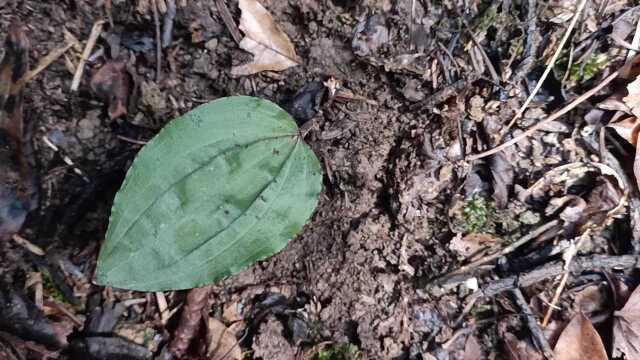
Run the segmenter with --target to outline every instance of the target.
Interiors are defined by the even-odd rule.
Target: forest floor
[[[134,359],[167,356],[187,292],[142,293],[101,287],[92,283],[97,255],[106,231],[112,202],[136,153],[169,121],[210,100],[235,94],[271,99],[311,126],[305,138],[323,164],[323,189],[317,209],[302,233],[280,253],[214,285],[205,302],[204,317],[184,359],[538,359],[579,354],[585,358],[639,358],[640,308],[640,295],[631,296],[640,279],[636,271],[640,257],[640,200],[634,168],[640,88],[634,81],[640,71],[630,59],[638,45],[640,10],[632,1],[523,1],[259,0],[293,43],[301,63],[282,71],[266,71],[244,77],[232,74],[233,67],[252,60],[252,55],[242,50],[223,14],[226,7],[236,25],[242,15],[236,0],[177,0],[174,18],[170,0],[54,1],[0,0],[0,40],[3,44],[16,19],[26,25],[31,69],[52,51],[71,43],[70,48],[25,85],[24,116],[38,174],[39,202],[17,234],[0,243],[0,339],[0,359]],[[83,68],[77,92],[70,89],[94,25],[106,20]],[[123,65],[110,78],[98,79],[99,70],[118,61]],[[155,26],[164,38],[169,23],[173,32],[158,53]],[[484,157],[474,156],[510,140],[516,142]],[[561,117],[548,118],[577,99],[577,105]],[[551,70],[539,90],[534,89],[549,63]],[[602,84],[588,99],[579,96]],[[531,103],[517,116],[530,93]],[[618,71],[620,76],[610,83],[608,77]]]

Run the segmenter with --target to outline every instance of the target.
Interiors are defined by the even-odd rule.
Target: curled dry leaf
[[[127,114],[127,102],[131,89],[131,81],[130,76],[126,71],[126,65],[124,61],[116,60],[111,60],[103,65],[97,72],[93,74],[90,84],[92,91],[100,98],[108,104],[108,113],[110,118],[114,119]]]
[[[239,44],[241,48],[253,54],[254,58],[252,62],[232,68],[231,74],[235,76],[249,75],[265,71],[281,71],[299,64],[300,62],[294,47],[286,33],[278,26],[269,12],[256,0],[239,0],[239,6],[242,12],[239,28],[245,33],[245,36]]]
[[[577,313],[565,328],[560,336],[554,350],[555,360],[582,360],[586,359],[595,360],[607,360],[608,358],[602,340],[590,321],[581,313]]]
[[[613,336],[613,350],[612,354],[614,358],[635,359],[640,359],[640,337],[637,336],[640,334],[640,285],[633,292],[622,309],[614,313]]]

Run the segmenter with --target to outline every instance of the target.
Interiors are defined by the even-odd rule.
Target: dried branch
[[[103,26],[105,22],[104,20],[100,20],[95,22],[93,26],[80,60],[72,81],[71,87],[71,91],[77,91],[81,82],[84,69],[87,60],[91,54],[91,52],[97,41],[102,31]]]

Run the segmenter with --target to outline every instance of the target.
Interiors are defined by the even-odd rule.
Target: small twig
[[[478,48],[483,59],[485,63],[488,68],[493,81],[497,84],[500,84],[500,78],[497,73],[491,61],[470,27],[460,12],[459,13],[455,6],[454,8],[456,12],[463,24],[468,33],[469,33],[473,43]]]
[[[26,239],[17,234],[13,234],[12,238],[17,244],[23,247],[32,253],[39,256],[43,256],[46,254],[44,250],[38,246],[32,243]]]
[[[410,27],[409,31],[410,41],[410,49],[413,50],[415,46],[414,45],[414,21],[416,6],[416,0],[412,0],[410,17],[410,21],[409,25]]]
[[[581,0],[578,6],[570,24],[559,44],[558,47],[553,55],[541,77],[537,82],[533,90],[507,126],[500,134],[505,135],[508,131],[522,115],[530,103],[536,95],[553,67],[571,33],[576,24],[587,1],[588,0]]]
[[[32,272],[27,276],[27,280],[25,282],[24,288],[27,289],[32,287],[34,290],[34,303],[38,309],[43,310],[44,304],[44,293],[42,273],[40,272]]]
[[[175,0],[167,0],[167,11],[164,15],[163,20],[162,47],[166,48],[170,46],[172,42],[173,25],[177,10]]]
[[[569,276],[569,272],[565,270],[558,286],[557,287],[551,302],[548,304],[548,308],[546,312],[543,320],[541,325],[544,329],[547,326],[553,312],[553,310],[558,308],[556,305],[566,285]]]
[[[458,74],[462,74],[462,72],[458,64],[451,53],[441,42],[437,41],[437,44],[443,51],[447,56],[456,69],[459,77],[460,75]]]
[[[73,171],[87,183],[91,183],[89,179],[83,171],[78,168],[75,164],[67,155],[63,154],[61,150],[45,135],[41,138],[47,147],[51,148],[55,152],[61,152],[62,159],[65,163],[71,167]]]
[[[52,51],[39,61],[35,68],[26,72],[18,82],[16,83],[18,87],[22,87],[29,82],[42,71],[48,67],[52,63],[62,56],[68,50],[76,44],[71,42],[59,48]]]
[[[571,67],[573,66],[574,48],[572,44],[569,50],[569,54],[567,67],[565,73],[563,77],[562,82],[564,82],[569,78],[571,71]]]
[[[611,74],[595,87],[586,92],[564,107],[531,127],[512,139],[501,144],[489,150],[473,155],[468,156],[466,160],[471,161],[480,159],[494,154],[510,146],[515,144],[531,135],[548,123],[564,115],[595,94],[619,75],[619,69]]]
[[[463,322],[465,317],[470,313],[479,297],[474,297],[472,296],[469,301],[465,306],[460,314],[456,320],[454,324],[454,328],[460,327]]]
[[[152,9],[155,26],[155,32],[156,54],[156,82],[159,82],[161,79],[161,69],[162,53],[161,34],[159,17],[158,0],[152,0]]]
[[[134,299],[130,299],[123,301],[123,305],[128,308],[128,307],[140,304],[146,303],[147,301],[147,299],[143,298],[132,298]]]
[[[117,138],[120,140],[134,144],[139,145],[145,145],[149,142],[147,141],[133,139],[122,135],[117,135]]]
[[[102,31],[103,26],[105,22],[104,20],[100,20],[95,22],[93,26],[80,60],[73,78],[70,90],[74,92],[78,90],[82,77],[87,59],[88,59]]]
[[[112,0],[105,0],[104,5],[106,15],[108,19],[109,23],[112,28],[114,27],[114,24],[112,14]]]
[[[168,304],[166,300],[166,298],[163,292],[155,292],[156,299],[158,307],[158,310],[160,314],[161,321],[163,325],[166,325],[168,321]]]
[[[459,329],[453,333],[453,334],[449,340],[442,344],[442,348],[446,350],[453,345],[456,340],[461,336],[466,335],[471,333],[475,330],[475,326],[471,324],[471,326]]]
[[[239,45],[243,37],[238,28],[233,18],[227,5],[225,0],[216,0],[215,2],[220,16],[225,24],[233,39]]]
[[[52,301],[46,301],[45,300],[44,305],[49,307],[54,308],[62,313],[70,319],[76,326],[81,327],[84,325],[84,322],[79,319],[75,314],[70,311],[63,305],[59,303],[55,300]]]
[[[516,289],[511,290],[515,303],[520,309],[525,318],[525,322],[530,331],[532,339],[538,348],[547,359],[554,359],[554,354],[536,318],[532,312],[520,289],[516,287]]]
[[[584,242],[590,235],[592,229],[588,229],[581,235],[577,244],[567,249],[563,257],[565,262],[564,271],[563,275],[546,312],[543,320],[541,325],[544,329],[548,324],[550,320],[553,310],[557,308],[556,304],[557,304],[564,289],[566,285],[569,275],[571,262]]]

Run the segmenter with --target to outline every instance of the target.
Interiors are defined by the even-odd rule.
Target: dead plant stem
[[[102,28],[105,22],[104,20],[100,20],[95,22],[93,26],[85,47],[73,78],[71,86],[71,91],[74,92],[78,90],[82,77],[84,70],[85,65],[87,60],[91,54],[91,52],[95,45],[99,37],[102,32]]]

